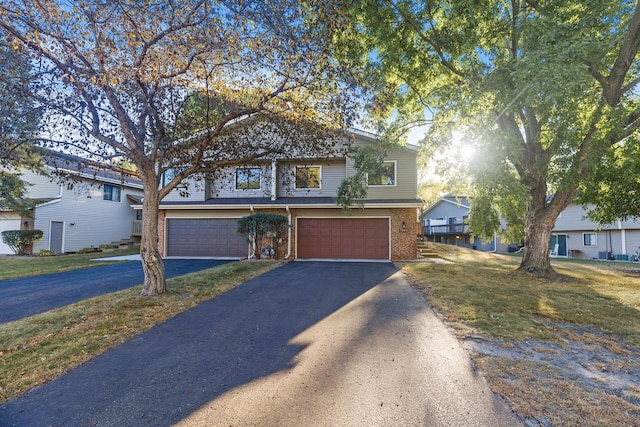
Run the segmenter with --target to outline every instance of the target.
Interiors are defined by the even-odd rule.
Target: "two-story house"
[[[485,241],[473,236],[469,230],[467,222],[470,207],[468,198],[465,196],[458,196],[449,194],[442,197],[424,210],[422,216],[424,236],[425,240],[440,243],[449,244],[471,248],[489,252],[507,253],[509,249],[509,245],[503,243],[496,234],[491,241]]]
[[[29,184],[26,197],[39,202],[33,211],[32,218],[22,217],[17,212],[0,212],[0,231],[20,229],[37,229],[43,231],[43,238],[34,244],[32,253],[36,254],[42,249],[54,250],[57,254],[75,252],[83,248],[94,247],[131,237],[137,213],[132,207],[132,203],[139,201],[143,194],[141,184],[135,176],[123,170],[80,159],[60,153],[48,152],[42,157],[45,162],[43,175],[28,171],[22,171],[21,179]],[[0,241],[0,254],[12,254],[11,250]],[[71,181],[60,181],[59,173],[71,176]]]
[[[553,231],[550,248],[553,256],[592,259],[606,259],[624,261],[636,260],[640,250],[640,218],[635,218],[624,221],[618,221],[613,224],[599,225],[587,219],[585,211],[581,205],[570,204],[557,218]]]
[[[271,161],[223,169],[214,175],[190,183],[188,197],[177,188],[160,202],[159,249],[164,257],[218,257],[241,258],[250,257],[252,253],[246,237],[237,233],[237,220],[244,216],[259,212],[280,214],[288,217],[289,233],[279,242],[274,242],[281,258],[292,259],[406,260],[417,258],[416,237],[419,232],[419,211],[423,202],[417,198],[417,150],[408,146],[389,153],[381,167],[368,173],[368,194],[363,206],[346,213],[336,203],[337,190],[342,180],[355,173],[353,160],[346,155],[339,155],[326,158],[311,157],[303,155],[278,158]],[[355,130],[351,135],[357,145],[378,143],[377,136]]]

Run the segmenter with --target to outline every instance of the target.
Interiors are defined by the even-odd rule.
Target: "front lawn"
[[[450,325],[469,350],[493,389],[503,395],[523,418],[545,425],[640,425],[640,264],[591,261],[552,260],[552,265],[565,279],[554,283],[514,271],[521,260],[517,257],[497,255],[445,245],[432,244],[435,251],[451,263],[406,263],[403,270],[446,322]]]
[[[113,263],[115,261],[90,261],[93,259],[135,254],[139,253],[139,248],[135,247],[130,249],[111,251],[113,252],[100,252],[81,254],[74,254],[40,257],[4,256],[0,256],[0,280],[45,274],[76,269]]]
[[[24,319],[0,325],[0,404],[54,378],[164,321],[273,268],[280,266],[281,262],[253,262],[245,261],[228,263],[214,268],[167,280],[168,293],[157,297],[140,297],[141,286],[93,298]]]

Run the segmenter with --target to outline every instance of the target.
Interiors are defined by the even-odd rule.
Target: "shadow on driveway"
[[[79,426],[83,425],[116,426],[140,425],[169,426],[289,425],[294,426],[381,425],[473,425],[510,426],[518,424],[472,368],[469,357],[392,263],[345,263],[295,262],[276,268],[163,323],[61,377],[0,407],[0,426]]]
[[[179,421],[215,397],[238,386],[289,367],[292,360],[302,348],[288,343],[293,337],[375,286],[398,270],[392,263],[326,263],[300,262],[288,264],[255,278],[160,325],[69,373],[23,396],[0,407],[0,425],[60,426],[67,425],[92,425],[109,426],[132,425],[169,425]]]
[[[125,289],[142,284],[144,280],[142,266],[139,260],[117,264],[98,266],[57,273],[0,281],[0,323],[5,323],[34,315],[93,297]],[[167,278],[175,277],[221,265],[229,261],[197,259],[169,259],[164,260]]]

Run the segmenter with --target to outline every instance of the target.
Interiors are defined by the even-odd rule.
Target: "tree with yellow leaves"
[[[340,21],[329,3],[317,2],[214,0],[162,0],[151,2],[135,0],[87,1],[69,2],[61,0],[4,0],[0,6],[0,34],[9,44],[29,51],[34,68],[33,100],[46,111],[40,143],[50,147],[61,147],[83,156],[104,159],[123,158],[134,164],[144,188],[141,254],[145,276],[143,295],[162,294],[166,289],[164,266],[158,250],[158,207],[161,200],[188,176],[214,171],[221,167],[282,155],[298,146],[308,149],[324,150],[323,137],[301,137],[302,133],[317,134],[301,125],[313,123],[333,128],[344,126],[352,117],[354,97],[346,73],[330,58],[329,45]],[[266,124],[263,128],[286,133],[279,138],[255,138],[243,132],[239,120],[258,114]],[[169,170],[174,171],[172,180],[161,187],[162,175]],[[293,125],[279,126],[280,120]]]

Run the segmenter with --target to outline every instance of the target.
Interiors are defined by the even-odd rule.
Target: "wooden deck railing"
[[[141,236],[142,234],[142,221],[140,220],[133,220],[132,228],[132,232],[131,235],[134,236]]]

